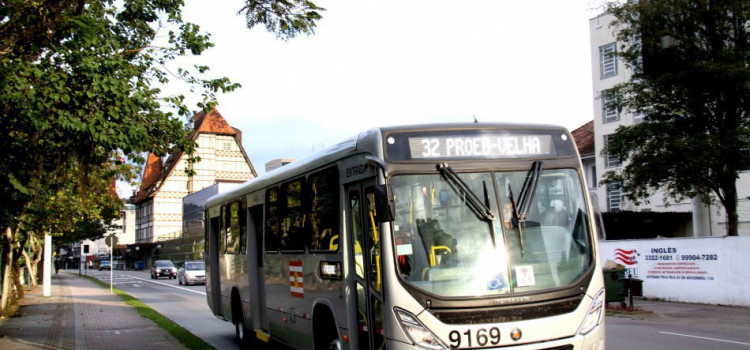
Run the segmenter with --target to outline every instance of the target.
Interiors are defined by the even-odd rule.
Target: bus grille
[[[463,309],[447,311],[439,310],[429,310],[429,312],[442,322],[448,324],[473,324],[496,323],[527,320],[554,316],[572,312],[577,308],[583,297],[575,297],[577,298],[548,303],[518,306],[510,306],[487,309]]]

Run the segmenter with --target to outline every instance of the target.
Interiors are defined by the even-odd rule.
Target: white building
[[[280,158],[282,159],[275,159],[270,161],[265,164],[265,171],[268,172],[279,168],[283,166],[291,163],[294,162],[294,159]]]
[[[197,144],[194,155],[200,157],[200,162],[192,163],[188,162],[189,157],[180,151],[169,156],[164,162],[153,154],[149,154],[140,189],[133,199],[136,209],[136,243],[151,243],[159,240],[178,237],[182,231],[183,225],[182,220],[183,198],[189,194],[220,182],[241,183],[254,178],[257,174],[241,144],[241,131],[230,126],[216,108],[209,113],[199,112],[192,118],[195,132],[193,137]],[[196,174],[189,178],[185,171],[189,166]]]
[[[616,109],[610,103],[616,97],[607,92],[616,85],[629,80],[631,76],[631,72],[617,54],[620,45],[615,38],[615,28],[610,27],[610,23],[614,20],[613,16],[606,13],[590,19],[590,30],[594,115],[595,161],[596,184],[589,183],[590,188],[595,186],[601,210],[606,211],[626,210],[630,211],[683,212],[693,212],[692,236],[724,236],[726,232],[726,216],[722,206],[718,203],[708,208],[698,199],[684,201],[667,205],[663,200],[662,192],[655,192],[649,199],[649,203],[637,205],[625,197],[616,186],[598,186],[603,174],[620,166],[619,160],[602,155],[608,139],[620,125],[632,125],[643,120],[643,115],[625,113]],[[738,197],[739,235],[750,235],[750,174],[742,172],[737,183]]]
[[[109,247],[106,243],[105,238],[110,235],[115,235],[117,238],[117,246],[113,248],[115,257],[127,254],[124,250],[126,250],[127,245],[135,243],[135,225],[136,221],[135,214],[135,206],[125,199],[118,219],[113,221],[104,238],[96,240],[83,240],[80,244],[83,246],[88,246],[88,254],[81,251],[84,256],[86,261],[94,261],[100,258],[109,257]],[[77,242],[74,246],[78,246]]]

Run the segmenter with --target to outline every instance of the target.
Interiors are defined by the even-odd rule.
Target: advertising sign
[[[627,275],[647,281],[658,281],[681,280],[709,282],[716,281],[719,277],[719,261],[722,255],[717,249],[698,246],[688,246],[674,242],[665,245],[657,241],[645,243],[641,242],[636,245],[632,243],[622,242],[609,252],[602,252],[610,255],[610,260],[625,266]]]

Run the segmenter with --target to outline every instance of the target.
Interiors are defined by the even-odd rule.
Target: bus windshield
[[[394,240],[398,272],[404,281],[423,291],[443,297],[470,297],[532,292],[569,286],[584,274],[593,263],[593,249],[583,191],[577,172],[572,169],[545,169],[540,171],[534,193],[527,195],[526,216],[521,222],[514,218],[512,196],[520,193],[529,171],[465,173],[458,173],[459,177],[476,196],[485,200],[490,198],[488,205],[492,212],[499,214],[492,225],[478,217],[467,203],[466,194],[458,191],[440,174],[396,175],[391,181],[396,207],[394,226]],[[494,237],[489,227],[494,227]]]

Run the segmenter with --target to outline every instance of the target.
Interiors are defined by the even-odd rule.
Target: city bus
[[[473,123],[469,124],[441,124],[375,128],[252,180],[231,191],[213,196],[206,202],[205,247],[207,301],[214,316],[234,324],[239,344],[270,342],[297,349],[464,349],[501,348],[524,349],[604,349],[604,288],[597,248],[597,230],[577,149],[570,133],[563,126]]]

